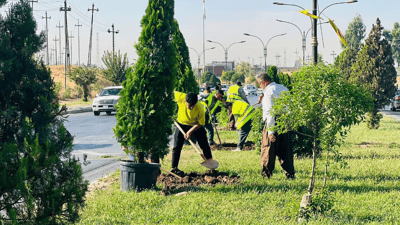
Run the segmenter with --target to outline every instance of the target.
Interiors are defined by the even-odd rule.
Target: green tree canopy
[[[175,86],[175,90],[186,93],[191,92],[198,93],[198,85],[194,76],[193,73],[192,67],[190,62],[189,51],[184,38],[179,28],[179,25],[176,19],[174,21],[174,26],[175,32],[173,38],[173,42],[175,46],[177,53],[178,68],[177,73],[177,78]]]
[[[240,81],[241,83],[245,83],[245,75],[238,73],[236,73],[232,76],[231,81],[232,83],[236,83]]]
[[[236,73],[242,74],[247,77],[250,76],[254,76],[255,74],[256,73],[252,70],[251,70],[249,62],[242,61],[240,62],[236,65]]]
[[[60,108],[54,82],[46,65],[42,62],[35,61],[33,56],[42,49],[46,39],[44,32],[37,33],[37,27],[28,1],[18,1],[11,5],[4,17],[0,16],[0,131],[0,224],[48,224],[75,223],[79,218],[79,211],[84,205],[85,193],[87,189],[87,182],[83,181],[81,166],[78,160],[71,156],[73,137],[66,129],[63,123],[64,119],[62,115],[66,112],[66,107]],[[5,1],[0,1],[1,6]]]
[[[292,75],[293,81],[291,91],[282,93],[280,97],[276,99],[273,108],[273,114],[279,114],[280,115],[274,128],[277,132],[282,133],[290,131],[298,131],[299,128],[306,127],[311,130],[311,135],[307,135],[306,138],[310,138],[313,143],[313,162],[310,181],[307,194],[312,195],[314,189],[316,161],[316,151],[320,148],[326,151],[333,151],[340,137],[345,135],[352,125],[359,123],[364,115],[372,106],[372,98],[370,93],[357,83],[352,83],[343,78],[340,72],[332,66],[327,66],[323,64],[319,64],[315,66],[307,66],[302,68],[297,72]]]
[[[175,33],[174,24],[174,0],[149,0],[146,12],[141,21],[142,30],[138,42],[135,46],[137,53],[139,57],[134,70],[130,67],[127,72],[127,79],[122,84],[124,88],[120,93],[121,97],[117,105],[118,110],[116,115],[117,123],[113,130],[118,142],[123,146],[127,147],[129,152],[137,156],[137,160],[142,164],[144,161],[144,152],[163,158],[169,152],[168,148],[169,138],[172,132],[171,128],[172,124],[171,118],[175,112],[176,106],[174,102],[173,93],[176,82],[176,76],[178,69],[176,48],[173,42],[173,37]]]
[[[123,54],[122,56],[119,49],[118,52],[113,55],[112,52],[106,51],[103,56],[102,60],[107,69],[103,70],[103,75],[105,79],[110,81],[116,86],[121,84],[126,78],[125,73],[126,75],[127,68],[129,67],[129,63],[127,57],[127,53]]]
[[[357,60],[357,55],[359,50],[356,48],[345,48],[336,58],[334,64],[342,73],[344,79],[348,80],[350,78],[352,71],[352,66]]]
[[[359,49],[362,40],[365,38],[366,28],[360,15],[358,13],[350,23],[345,33],[344,37],[349,47],[352,48]],[[341,42],[340,43],[343,50],[347,47]]]
[[[80,67],[74,68],[70,74],[68,75],[70,79],[74,81],[77,85],[81,87],[83,91],[83,101],[87,101],[88,99],[89,93],[89,89],[90,85],[95,83],[97,82],[97,78],[96,73],[97,73],[97,69],[93,69],[86,66],[82,66]]]
[[[215,75],[208,71],[207,71],[203,73],[200,80],[202,84],[203,83],[209,82],[211,77],[214,76],[215,76]]]
[[[357,60],[352,67],[351,79],[359,82],[366,88],[371,91],[374,98],[374,107],[370,112],[370,118],[368,121],[368,126],[373,129],[375,129],[379,127],[380,116],[378,115],[379,109],[388,104],[389,104],[391,98],[395,95],[396,89],[395,85],[397,74],[395,68],[390,45],[386,39],[382,38],[382,32],[383,28],[379,19],[378,18],[369,35],[357,56]]]
[[[226,82],[230,82],[232,78],[232,76],[236,73],[233,71],[223,71],[223,73],[221,77],[221,81]]]
[[[400,27],[399,23],[395,22],[393,28],[393,30],[384,30],[383,32],[383,36],[388,40],[392,47],[393,58],[396,59],[397,62],[400,66]]]

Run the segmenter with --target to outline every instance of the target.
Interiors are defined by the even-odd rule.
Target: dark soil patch
[[[185,173],[181,170],[177,175],[182,177],[182,180],[170,174],[162,174],[158,177],[157,182],[163,184],[162,190],[160,194],[166,196],[175,193],[187,190],[193,189],[193,187],[198,187],[202,185],[209,185],[213,186],[217,184],[232,185],[230,184],[239,183],[240,175],[230,175],[225,172],[220,172],[216,170],[209,170],[203,173],[199,173],[195,172]]]
[[[234,150],[237,148],[237,143],[222,143],[221,145],[217,144],[216,145],[212,145],[210,146],[211,150],[225,150],[229,151]],[[242,150],[254,150],[255,148],[255,143],[250,141],[247,141],[244,145]]]

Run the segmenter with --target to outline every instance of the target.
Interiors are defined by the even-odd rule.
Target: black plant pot
[[[121,189],[124,191],[135,190],[140,191],[144,189],[150,189],[155,187],[157,179],[161,165],[156,163],[134,163],[136,162],[122,160],[120,163],[121,167]]]

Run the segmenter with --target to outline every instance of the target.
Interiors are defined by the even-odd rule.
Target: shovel
[[[193,147],[194,147],[197,152],[205,161],[201,163],[201,165],[209,169],[217,169],[219,167],[219,163],[216,160],[210,159],[207,160],[203,154],[200,151],[194,143],[189,139],[188,140]],[[183,135],[186,136],[186,133],[184,131],[175,120],[173,120],[175,125],[176,125],[178,129],[182,132]]]
[[[211,113],[209,108],[210,107],[206,106],[209,113],[211,122],[216,132],[217,136],[219,140],[220,145],[222,145],[222,144],[218,131],[216,126],[211,117]]]

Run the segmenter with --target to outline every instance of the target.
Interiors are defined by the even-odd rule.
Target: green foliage
[[[359,123],[362,119],[364,114],[371,109],[373,100],[370,93],[358,84],[346,81],[341,75],[339,71],[332,66],[327,66],[323,64],[319,64],[316,66],[308,66],[301,68],[299,72],[292,74],[292,90],[281,94],[280,98],[276,99],[273,108],[273,113],[280,115],[279,119],[273,129],[280,133],[291,131],[297,131],[302,127],[306,127],[311,130],[311,135],[306,134],[307,137],[312,139],[313,145],[313,164],[310,185],[308,189],[311,194],[314,187],[315,163],[316,154],[319,149],[331,151],[337,146],[339,140],[344,137],[352,125]]]
[[[123,89],[120,93],[121,97],[117,105],[117,123],[113,130],[118,142],[123,146],[127,147],[129,153],[136,155],[140,163],[144,162],[143,153],[147,152],[157,156],[162,157],[168,153],[169,136],[171,135],[172,117],[176,108],[173,98],[173,93],[176,82],[176,76],[178,68],[176,48],[172,38],[175,32],[174,25],[174,0],[168,0],[160,1],[156,0],[150,0],[141,22],[142,31],[138,42],[135,46],[137,53],[139,57],[134,70],[131,66],[127,72],[127,79],[123,83]]]
[[[191,92],[198,93],[198,85],[194,76],[193,73],[192,67],[190,62],[189,51],[184,38],[182,34],[179,29],[179,25],[177,21],[178,20],[174,20],[174,26],[175,32],[173,38],[173,42],[175,46],[177,53],[178,68],[177,73],[177,78],[175,88],[175,90],[185,93]]]
[[[254,114],[252,121],[252,127],[251,131],[249,135],[249,140],[252,140],[255,144],[255,149],[258,154],[262,153],[261,152],[261,149],[262,133],[264,127],[263,116],[262,107],[259,107],[255,109]]]
[[[277,67],[273,65],[271,66],[270,66],[267,72],[268,75],[272,78],[274,82],[278,81],[277,74],[278,74]]]
[[[213,84],[214,86],[221,82],[215,75],[211,75],[213,76],[210,76],[210,80],[208,82]]]
[[[245,75],[240,73],[235,73],[232,77],[231,79],[231,83],[235,83],[234,84],[240,81],[241,83],[245,83]]]
[[[63,87],[62,82],[57,82],[55,85],[55,91],[54,89],[55,93],[58,93],[56,94],[60,93]]]
[[[306,219],[309,220],[310,218],[314,218],[316,219],[321,217],[322,216],[327,216],[336,212],[333,209],[336,202],[332,195],[327,188],[322,188],[320,191],[315,194],[311,205],[301,212],[301,216]]]
[[[379,110],[375,109],[370,112],[368,112],[367,117],[367,127],[370,129],[378,129],[380,125],[380,121],[383,117],[383,116],[380,112],[379,114]]]
[[[203,73],[200,79],[201,83],[205,83],[209,82],[212,76],[216,76],[215,75],[208,71],[204,72],[206,73]]]
[[[223,71],[221,78],[221,81],[229,83],[231,81],[232,77],[235,73],[234,71]]]
[[[364,38],[365,37],[366,27],[363,22],[361,15],[357,14],[351,22],[350,22],[348,27],[344,35],[347,44],[350,49],[359,49],[361,42]],[[340,41],[341,46],[343,50],[347,47]]]
[[[96,74],[96,69],[93,69],[86,66],[80,66],[82,67],[77,67],[72,70],[68,75],[69,78],[74,81],[77,85],[81,87],[83,91],[83,101],[87,101],[87,97],[89,96],[89,89],[90,85],[95,83],[98,80]]]
[[[396,81],[397,73],[394,66],[394,61],[392,56],[391,47],[387,40],[382,38],[382,32],[383,28],[379,19],[377,19],[376,25],[374,25],[369,35],[357,56],[357,60],[352,67],[351,80],[358,81],[367,89],[371,92],[374,99],[374,108],[370,110],[371,122],[371,129],[376,129],[379,125],[379,118],[376,112],[384,106],[389,104],[391,98],[394,96],[397,89],[395,85]]]
[[[43,62],[38,63],[32,56],[41,50],[45,40],[45,36],[43,32],[36,34],[36,23],[32,15],[31,7],[27,1],[19,1],[11,5],[6,15],[0,17],[0,113],[0,224],[48,224],[75,223],[79,217],[79,211],[84,205],[85,194],[88,183],[83,181],[81,166],[77,159],[71,156],[73,138],[69,132],[65,129],[62,116],[67,108],[59,108],[58,96],[55,91],[56,87],[51,76],[50,71]]]
[[[255,83],[256,82],[256,78],[253,76],[252,75],[249,79],[250,84],[251,83]]]
[[[242,74],[246,77],[251,76],[255,76],[255,72],[252,70],[251,70],[249,62],[241,61],[243,62],[239,62],[236,67],[236,73],[241,74]]]
[[[127,53],[123,54],[122,56],[119,49],[118,52],[116,52],[113,56],[113,53],[108,51],[104,53],[103,58],[102,56],[102,61],[106,67],[102,72],[104,78],[112,82],[114,86],[117,86],[121,84],[126,78],[126,73],[128,66],[129,68],[129,63],[127,57]]]
[[[352,71],[352,66],[357,60],[357,54],[359,50],[360,49],[354,48],[346,48],[337,56],[334,63],[335,67],[340,70],[342,74],[344,79],[348,80],[350,78]]]
[[[67,99],[71,98],[72,90],[69,86],[67,86],[63,94],[63,98],[66,99]]]
[[[227,126],[229,122],[227,111],[228,110],[224,107],[222,107],[221,110],[222,111],[217,114],[217,119],[219,123],[219,126],[222,127],[227,127]]]
[[[383,36],[388,40],[392,47],[393,58],[396,59],[396,60],[399,65],[400,61],[400,26],[398,22],[395,22],[392,30],[384,30],[383,32]]]

